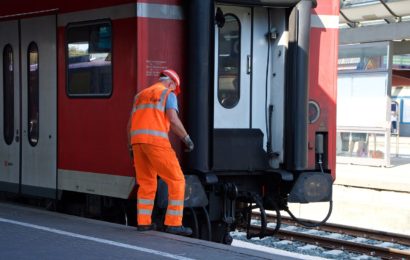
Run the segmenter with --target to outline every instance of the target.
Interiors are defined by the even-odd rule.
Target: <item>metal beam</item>
[[[360,27],[356,28],[340,29],[339,34],[339,44],[363,43],[368,42],[386,41],[391,40],[395,40],[410,39],[410,22],[401,22],[399,23],[385,24],[381,25]]]

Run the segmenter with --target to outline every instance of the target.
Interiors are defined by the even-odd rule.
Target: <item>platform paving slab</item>
[[[236,247],[154,231],[138,232],[135,227],[131,227],[57,213],[0,202],[0,259],[178,259],[182,260],[199,259],[303,259],[303,255],[299,257],[295,256],[291,257],[280,253],[269,253],[243,248]]]

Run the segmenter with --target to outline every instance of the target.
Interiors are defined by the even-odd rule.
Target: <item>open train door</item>
[[[56,179],[57,113],[56,105],[57,93],[56,64],[56,15],[28,18],[0,23],[2,62],[1,72],[4,79],[1,81],[2,89],[8,93],[4,97],[2,109],[3,110],[1,123],[3,135],[0,142],[0,157],[1,165],[0,183],[4,186],[3,190],[14,192],[18,191],[24,194],[52,198],[56,198],[57,177]],[[7,46],[11,46],[11,51]]]

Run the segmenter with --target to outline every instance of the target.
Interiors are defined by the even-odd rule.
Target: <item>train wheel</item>
[[[212,229],[210,219],[208,212],[205,207],[199,207],[201,208],[197,208],[198,222],[200,223],[199,226],[199,238],[204,240],[211,241],[212,239]]]
[[[199,234],[200,234],[199,230],[198,217],[194,208],[190,207],[186,207],[188,208],[184,208],[183,224],[184,226],[192,228],[193,233],[192,236],[192,237],[196,238],[200,238]]]
[[[229,231],[230,231],[230,227],[229,224],[225,223],[220,221],[221,222],[212,222],[211,226],[212,228],[212,241],[229,245],[232,243],[233,239],[230,234]]]

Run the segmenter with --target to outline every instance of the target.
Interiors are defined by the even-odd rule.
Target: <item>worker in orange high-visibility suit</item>
[[[188,236],[192,234],[192,230],[182,225],[184,203],[185,179],[177,158],[168,138],[168,133],[170,129],[185,143],[188,151],[192,151],[194,147],[193,143],[179,118],[177,113],[178,109],[176,96],[180,91],[180,81],[179,77],[175,71],[169,69],[161,72],[159,82],[139,92],[135,97],[128,128],[129,130],[129,143],[132,147],[137,182],[139,186],[137,196],[137,211],[138,231],[145,231],[155,229],[151,219],[157,186],[157,176],[164,180],[168,187],[168,204],[164,223],[166,227],[165,231],[169,233]]]

